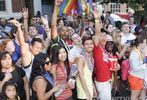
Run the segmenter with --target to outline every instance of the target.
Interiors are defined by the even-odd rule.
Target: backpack
[[[121,77],[123,81],[127,80],[128,75],[129,73],[130,67],[130,63],[129,59],[125,59],[127,60],[123,60],[121,64]]]

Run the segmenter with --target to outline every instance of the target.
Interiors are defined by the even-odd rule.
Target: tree
[[[147,0],[128,0],[128,6],[135,10],[135,13],[140,16],[141,15],[147,16]]]

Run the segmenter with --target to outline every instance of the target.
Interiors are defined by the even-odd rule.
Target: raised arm
[[[93,13],[95,20],[95,35],[93,40],[95,45],[97,46],[99,43],[99,36],[101,33],[101,27],[102,27],[100,19],[100,13],[95,7],[94,11],[91,12]]]
[[[21,50],[22,62],[23,66],[26,66],[30,64],[31,60],[31,55],[29,51],[29,47],[25,42],[22,30],[21,31],[21,26],[19,22],[15,20],[10,21],[16,26],[17,26],[18,32],[17,30],[17,35]]]
[[[95,8],[93,12],[92,10],[95,20],[95,31],[96,35],[102,34],[101,33],[101,27],[102,27],[100,19],[100,12]]]
[[[83,31],[84,33],[84,28],[85,16],[86,12],[85,14],[86,6],[86,5],[84,1],[82,0],[82,12],[83,10],[82,15],[82,27],[80,31],[80,36],[82,36]]]
[[[29,18],[28,13],[28,8],[23,8],[23,12],[22,13],[24,20],[24,36],[26,42],[29,38],[28,33],[28,16]]]
[[[57,29],[57,16],[58,6],[64,1],[62,0],[55,0],[54,8],[52,16],[51,30],[51,38],[54,39],[58,36]]]

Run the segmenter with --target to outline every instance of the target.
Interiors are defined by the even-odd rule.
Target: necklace
[[[92,55],[88,56],[86,51],[84,50],[83,49],[82,55],[83,55],[85,59],[85,63],[87,63],[89,69],[93,72],[94,66],[94,60],[92,56],[90,56]]]

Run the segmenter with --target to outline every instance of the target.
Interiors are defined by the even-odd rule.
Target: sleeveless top
[[[45,93],[46,93],[52,89],[53,87],[53,85],[45,78],[44,78],[47,82]],[[34,100],[38,100],[36,92],[32,89],[32,97],[31,99]],[[54,94],[52,94],[50,98],[47,100],[56,100]],[[34,81],[39,78],[36,78],[32,81]],[[43,74],[42,76],[44,77]],[[32,86],[30,87],[32,88]]]
[[[31,61],[29,65],[28,66],[24,66],[23,69],[25,71],[28,81],[30,81],[30,75],[32,71],[32,66],[34,58],[34,57],[31,53]]]
[[[84,79],[86,83],[88,89],[92,97],[93,97],[94,94],[93,91],[94,90],[92,76],[92,70],[89,69],[91,68],[89,68],[87,63],[84,57],[83,57],[85,61],[84,72]],[[87,99],[86,94],[82,86],[79,76],[76,78],[77,94],[78,99]]]

